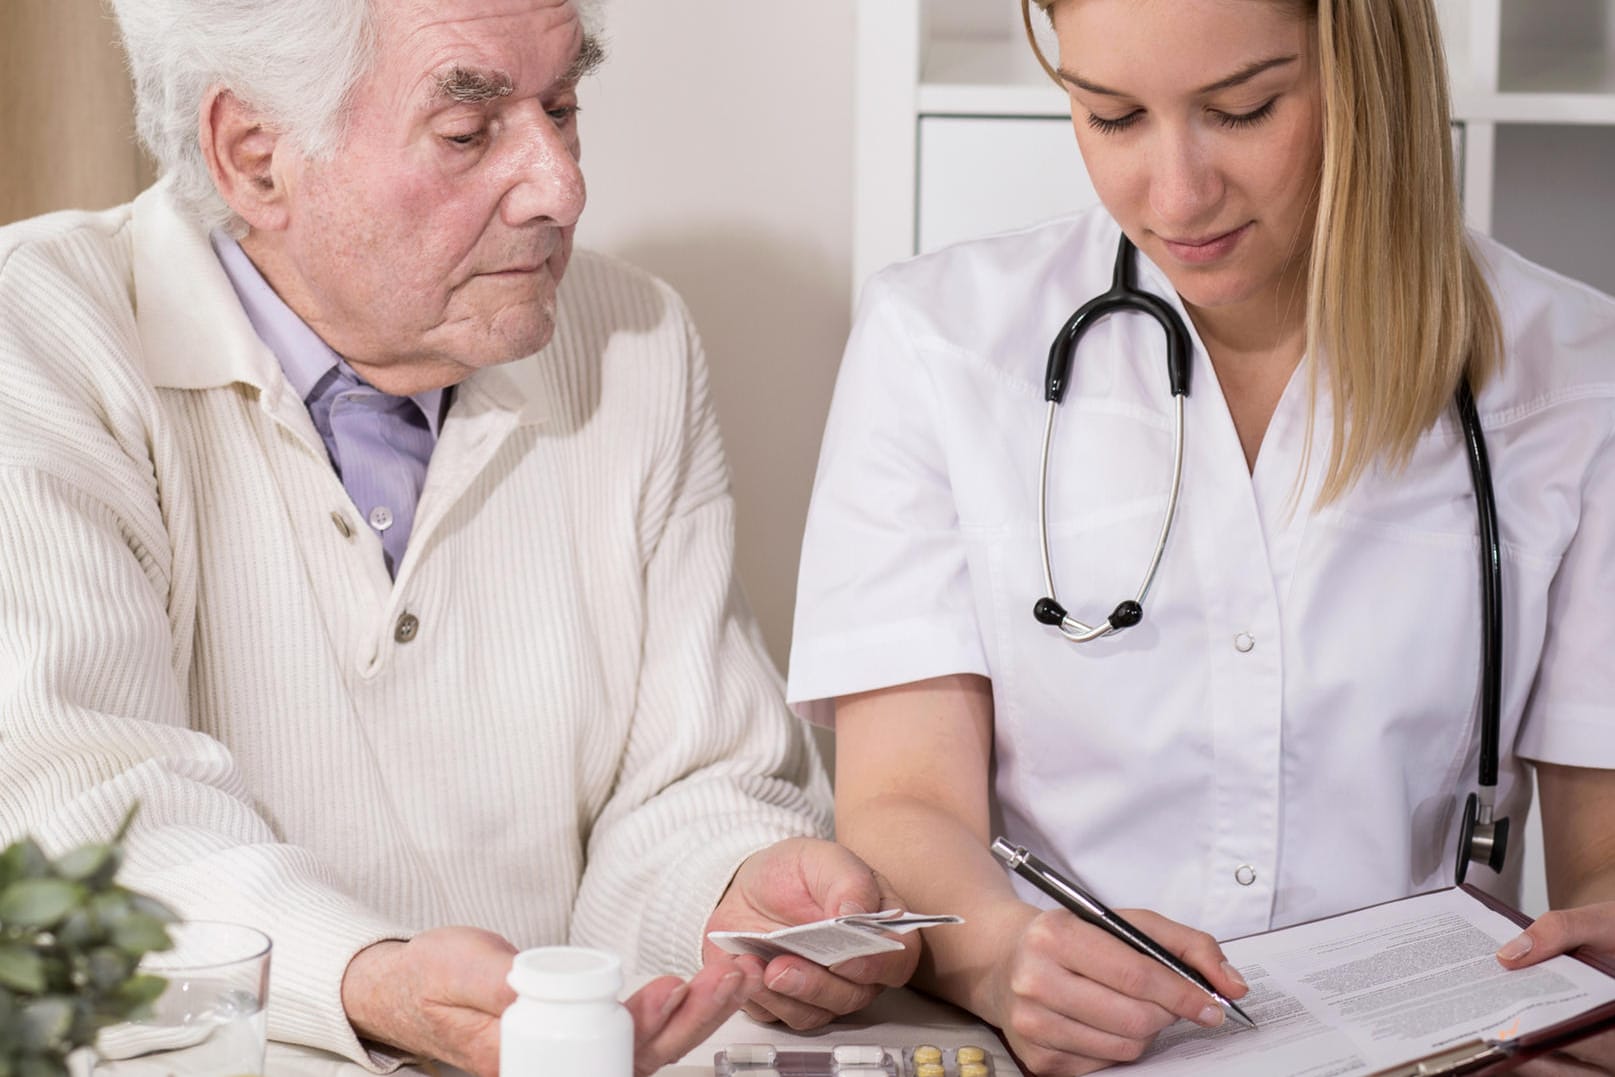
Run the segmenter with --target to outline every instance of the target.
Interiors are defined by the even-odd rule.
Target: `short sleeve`
[[[866,288],[837,380],[809,510],[801,560],[788,685],[788,700],[804,718],[830,725],[834,697],[950,674],[988,672],[949,471],[949,456],[939,418],[937,381],[947,370],[925,360],[907,303],[883,275]]]
[[[1579,523],[1550,587],[1546,632],[1541,660],[1515,753],[1540,762],[1595,768],[1615,768],[1615,625],[1610,606],[1615,602],[1615,435],[1607,435],[1589,467],[1583,484]]]

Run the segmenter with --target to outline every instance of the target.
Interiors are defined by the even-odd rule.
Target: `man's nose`
[[[1150,190],[1151,207],[1164,228],[1179,231],[1174,239],[1203,238],[1194,230],[1211,224],[1223,192],[1222,176],[1209,147],[1191,131],[1164,131],[1156,150]]]
[[[540,110],[536,116],[523,117],[515,136],[513,181],[501,205],[505,223],[515,226],[541,220],[564,228],[575,225],[586,202],[586,187],[578,158],[574,150],[575,143],[548,113]]]

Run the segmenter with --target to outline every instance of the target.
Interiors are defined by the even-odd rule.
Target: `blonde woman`
[[[1498,814],[1522,829],[1534,775],[1540,781],[1552,902],[1559,909],[1499,957],[1515,967],[1583,942],[1614,946],[1615,864],[1615,430],[1615,302],[1463,231],[1450,153],[1445,73],[1430,0],[1042,0],[1060,43],[1050,68],[1070,94],[1076,139],[1103,208],[919,258],[884,272],[869,286],[843,363],[808,522],[790,678],[792,701],[837,729],[837,831],[917,909],[962,913],[968,925],[930,932],[918,982],[998,1025],[1037,1074],[1079,1074],[1137,1056],[1171,1020],[1222,1021],[1205,995],[1011,881],[987,848],[999,833],[1081,878],[1237,1000],[1246,989],[1214,942],[1452,883],[1463,804],[1477,786],[1482,604],[1475,483],[1454,401],[1470,388],[1489,455],[1501,535],[1502,633]],[[1141,620],[1080,644],[1068,639],[1138,591],[1172,499],[1176,418],[1161,328],[1137,313],[1097,321],[1075,349],[1041,479],[1048,342],[1077,306],[1110,288],[1122,235],[1135,284],[1183,319],[1187,338],[1181,494]],[[1469,880],[1517,898],[1519,833],[1501,874],[1477,865]],[[1032,616],[1046,589],[1042,544],[1073,620]],[[757,1004],[797,1023],[815,1021],[810,999],[762,996]]]

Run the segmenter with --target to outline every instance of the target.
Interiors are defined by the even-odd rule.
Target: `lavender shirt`
[[[278,297],[236,241],[216,230],[210,237],[214,249],[257,334],[279,361],[291,385],[303,400],[322,439],[331,462],[364,522],[381,538],[387,570],[394,577],[405,553],[446,399],[444,390],[433,390],[410,397],[388,396],[368,384]]]

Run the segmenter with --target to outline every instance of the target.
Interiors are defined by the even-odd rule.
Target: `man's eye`
[[[581,111],[580,106],[570,105],[547,109],[547,114],[557,126],[564,126],[575,118]]]
[[[1134,124],[1143,111],[1136,110],[1113,120],[1090,113],[1088,117],[1089,126],[1102,133],[1110,134],[1119,132]]]
[[[469,147],[478,144],[484,137],[484,131],[479,130],[474,132],[443,136],[444,141],[459,147]]]

